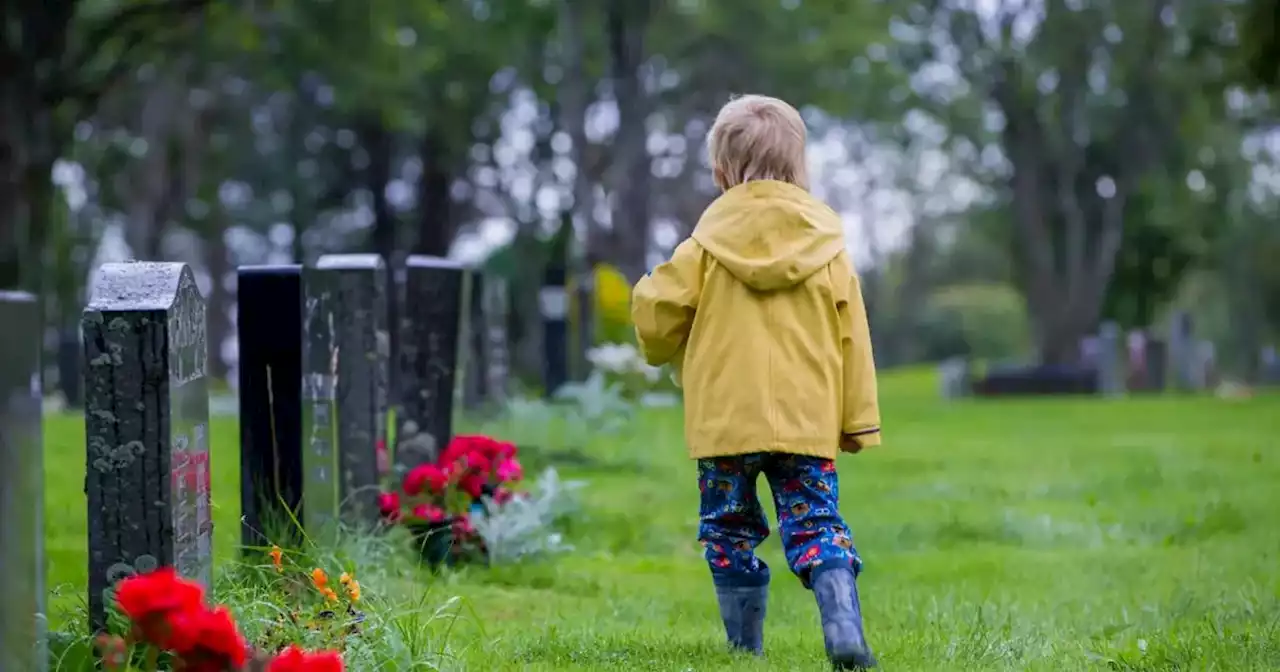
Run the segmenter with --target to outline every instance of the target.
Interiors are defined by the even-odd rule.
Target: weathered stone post
[[[0,292],[0,376],[0,567],[6,580],[6,596],[0,603],[0,670],[28,670],[42,672],[47,669],[45,570],[44,566],[42,403],[40,383],[40,364],[42,324],[38,301],[33,295],[17,292]]]
[[[280,542],[298,531],[291,526],[294,520],[302,521],[301,507],[304,479],[301,426],[302,348],[302,305],[301,266],[295,265],[245,266],[238,268],[238,309],[239,377],[242,543],[246,549]]]
[[[387,311],[388,271],[379,255],[323,255],[314,267],[303,269],[302,417],[304,482],[302,500],[305,527],[310,531],[329,525],[339,514],[346,523],[375,523],[378,518],[377,500],[381,478],[387,466],[384,461],[387,417],[390,342]]]
[[[206,308],[189,266],[178,263],[111,263],[101,267],[82,321],[85,361],[86,490],[88,507],[89,566],[89,613],[92,629],[104,628],[110,589],[122,577],[164,566],[174,566],[181,575],[210,584],[212,552],[208,419]]]
[[[480,329],[483,333],[485,393],[487,402],[500,409],[505,404],[509,393],[510,377],[510,351],[507,328],[509,316],[509,306],[508,285],[504,278],[491,275],[484,280],[481,297],[483,325]]]
[[[396,471],[401,475],[421,463],[432,460],[452,436],[452,418],[458,371],[465,363],[467,314],[470,303],[470,273],[459,263],[443,258],[413,255],[406,262],[405,308],[401,334],[400,387],[397,408],[397,445],[395,451]]]
[[[1096,360],[1099,392],[1104,396],[1109,397],[1123,396],[1125,388],[1124,373],[1121,356],[1121,332],[1119,326],[1114,322],[1107,321],[1100,326],[1098,342],[1098,356]]]

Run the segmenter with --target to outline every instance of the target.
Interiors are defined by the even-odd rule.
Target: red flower
[[[171,618],[173,634],[169,647],[179,658],[174,669],[188,672],[224,672],[228,669],[241,669],[247,657],[247,645],[230,613],[223,606],[212,609],[203,608],[175,614]]]
[[[452,527],[452,531],[455,538],[465,538],[471,536],[476,532],[472,524],[470,518],[465,515],[454,520]]]
[[[266,672],[344,672],[344,663],[340,653],[331,651],[307,652],[292,644],[291,646],[271,660],[267,665]]]
[[[116,588],[115,599],[120,609],[132,622],[138,638],[164,648],[173,633],[170,618],[173,614],[202,609],[204,604],[204,591],[201,585],[178,576],[173,567],[164,567],[146,574],[140,574],[122,580]]]
[[[433,464],[425,464],[414,467],[404,479],[404,490],[407,495],[414,496],[421,494],[424,489],[433,494],[440,494],[447,488],[450,478],[449,471]]]
[[[394,492],[388,492],[379,494],[378,501],[379,510],[382,517],[392,522],[396,521],[400,518],[401,506],[399,494]]]
[[[472,473],[464,477],[460,483],[460,488],[471,497],[476,498],[482,496],[485,487],[488,483],[488,479],[485,475]]]
[[[375,444],[375,450],[377,467],[380,474],[384,474],[388,472],[390,468],[390,458],[385,439],[379,439]]]
[[[425,504],[419,504],[413,508],[412,515],[416,518],[424,520],[433,523],[442,522],[446,517],[445,511],[433,505]]]
[[[508,489],[500,487],[495,489],[492,497],[495,503],[500,505],[505,504],[514,498],[514,493]]]

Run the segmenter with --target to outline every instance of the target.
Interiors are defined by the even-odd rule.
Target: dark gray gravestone
[[[210,584],[212,527],[210,504],[206,322],[206,306],[188,266],[177,263],[115,263],[102,265],[94,285],[92,298],[82,317],[85,370],[86,490],[88,506],[89,567],[89,612],[92,629],[103,628],[110,587],[120,578],[160,566],[174,566],[181,575]]]
[[[397,442],[395,457],[397,474],[402,474],[424,462],[434,460],[437,451],[451,439],[453,406],[458,373],[465,365],[466,326],[470,303],[470,273],[460,264],[443,258],[415,255],[408,258],[406,266],[405,295],[406,299],[401,337],[400,384],[397,406]]]
[[[461,380],[463,407],[469,411],[479,411],[483,406],[487,396],[486,359],[484,320],[482,300],[482,293],[489,280],[477,269],[470,269],[468,273],[470,286],[467,304],[467,321],[470,328],[465,330],[466,367]]]
[[[1096,366],[1098,372],[1099,390],[1103,396],[1112,397],[1123,396],[1125,389],[1124,371],[1121,356],[1121,330],[1115,322],[1108,321],[1101,324],[1097,341],[1098,348]]]
[[[0,572],[6,579],[5,599],[0,600],[0,670],[29,670],[36,672],[47,669],[44,564],[42,425],[42,398],[40,386],[41,321],[39,306],[33,295],[16,292],[0,292],[0,353]]]
[[[479,330],[483,331],[484,371],[486,400],[498,408],[506,403],[509,391],[510,367],[510,351],[507,330],[507,324],[509,317],[509,303],[508,286],[506,280],[500,277],[492,275],[486,278],[481,290],[482,326]]]
[[[1174,389],[1181,391],[1189,391],[1193,388],[1192,371],[1194,352],[1194,329],[1192,316],[1184,311],[1177,311],[1171,316],[1168,340],[1168,348],[1169,370],[1172,376]]]
[[[387,313],[388,271],[379,255],[324,255],[313,268],[303,269],[302,418],[303,444],[303,501],[304,525],[310,532],[328,526],[337,514],[349,524],[375,523],[378,519],[377,496],[388,465],[380,457],[380,447],[385,452],[390,344]]]
[[[245,266],[238,268],[237,328],[239,349],[238,376],[239,382],[242,532],[242,543],[246,549],[282,542],[296,530],[291,525],[294,520],[300,521],[304,474],[301,431],[302,309],[301,267],[297,265]]]

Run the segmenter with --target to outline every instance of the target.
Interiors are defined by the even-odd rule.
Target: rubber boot
[[[812,581],[812,586],[820,613],[826,651],[829,658],[837,669],[864,670],[874,668],[877,664],[865,637],[854,572],[848,568],[829,569],[816,573]]]
[[[766,612],[768,589],[767,584],[760,586],[715,586],[721,614],[730,646],[735,649],[763,656],[763,628]]]

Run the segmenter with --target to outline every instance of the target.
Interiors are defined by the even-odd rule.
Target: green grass
[[[1280,668],[1280,401],[1275,397],[1238,401],[1197,398],[940,402],[928,376],[898,373],[882,382],[886,445],[860,456],[841,458],[843,509],[868,568],[860,581],[871,639],[886,670],[1259,670]],[[446,651],[436,662],[451,670],[606,670],[825,670],[815,608],[809,595],[784,571],[775,572],[763,662],[724,653],[712,588],[696,542],[697,493],[693,464],[685,458],[678,410],[646,411],[623,437],[592,437],[581,447],[586,456],[568,475],[589,479],[585,512],[569,532],[577,552],[534,564],[413,577],[427,590],[423,611],[459,596],[458,618],[432,631]],[[81,491],[83,442],[78,417],[54,417],[46,423],[49,576],[63,606],[79,598],[85,582],[85,504]],[[221,420],[212,427],[218,559],[233,558],[238,527],[236,426]],[[776,538],[765,543],[763,555],[776,569],[784,567]]]

